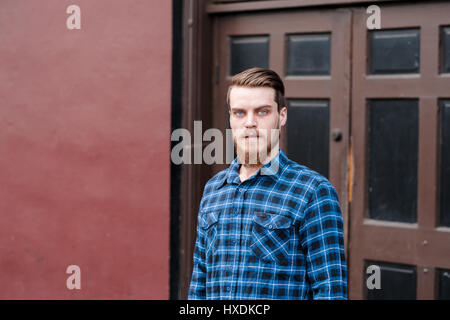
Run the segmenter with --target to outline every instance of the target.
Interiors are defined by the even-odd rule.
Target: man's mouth
[[[257,138],[259,137],[259,133],[257,132],[249,132],[245,134],[242,136],[246,139]]]

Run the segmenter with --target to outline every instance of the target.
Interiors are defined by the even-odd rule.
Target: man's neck
[[[264,162],[259,164],[242,164],[239,171],[239,175],[241,182],[245,181],[253,175],[259,170],[266,164],[272,160],[279,153],[279,149],[278,146],[274,148],[273,148],[268,156]]]

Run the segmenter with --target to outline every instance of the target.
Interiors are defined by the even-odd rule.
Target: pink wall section
[[[166,299],[169,295],[170,113],[172,14],[171,1],[151,0],[38,0],[1,0],[0,5],[0,299]],[[66,26],[66,8],[73,3],[81,7],[81,30],[68,30]],[[73,263],[81,268],[81,290],[68,290],[66,286],[66,268]]]

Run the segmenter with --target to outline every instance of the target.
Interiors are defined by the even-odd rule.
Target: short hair
[[[278,112],[282,108],[286,106],[286,101],[284,96],[285,90],[284,85],[281,79],[277,73],[272,70],[268,69],[260,68],[255,67],[250,69],[245,70],[233,76],[231,80],[231,83],[228,89],[226,102],[229,110],[230,108],[229,98],[230,96],[230,92],[233,87],[267,87],[275,89],[275,95],[274,99],[278,106]]]

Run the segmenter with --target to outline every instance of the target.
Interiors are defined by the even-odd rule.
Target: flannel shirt
[[[244,182],[240,182],[239,173],[240,163],[235,158],[228,168],[215,175],[205,186],[199,210],[196,241],[193,260],[194,264],[189,291],[189,299],[347,299],[347,269],[344,251],[343,221],[337,194],[334,188],[326,178],[314,171],[287,158],[280,149],[278,153],[263,169],[273,168],[271,163],[275,161],[279,169],[262,175],[260,170]]]

